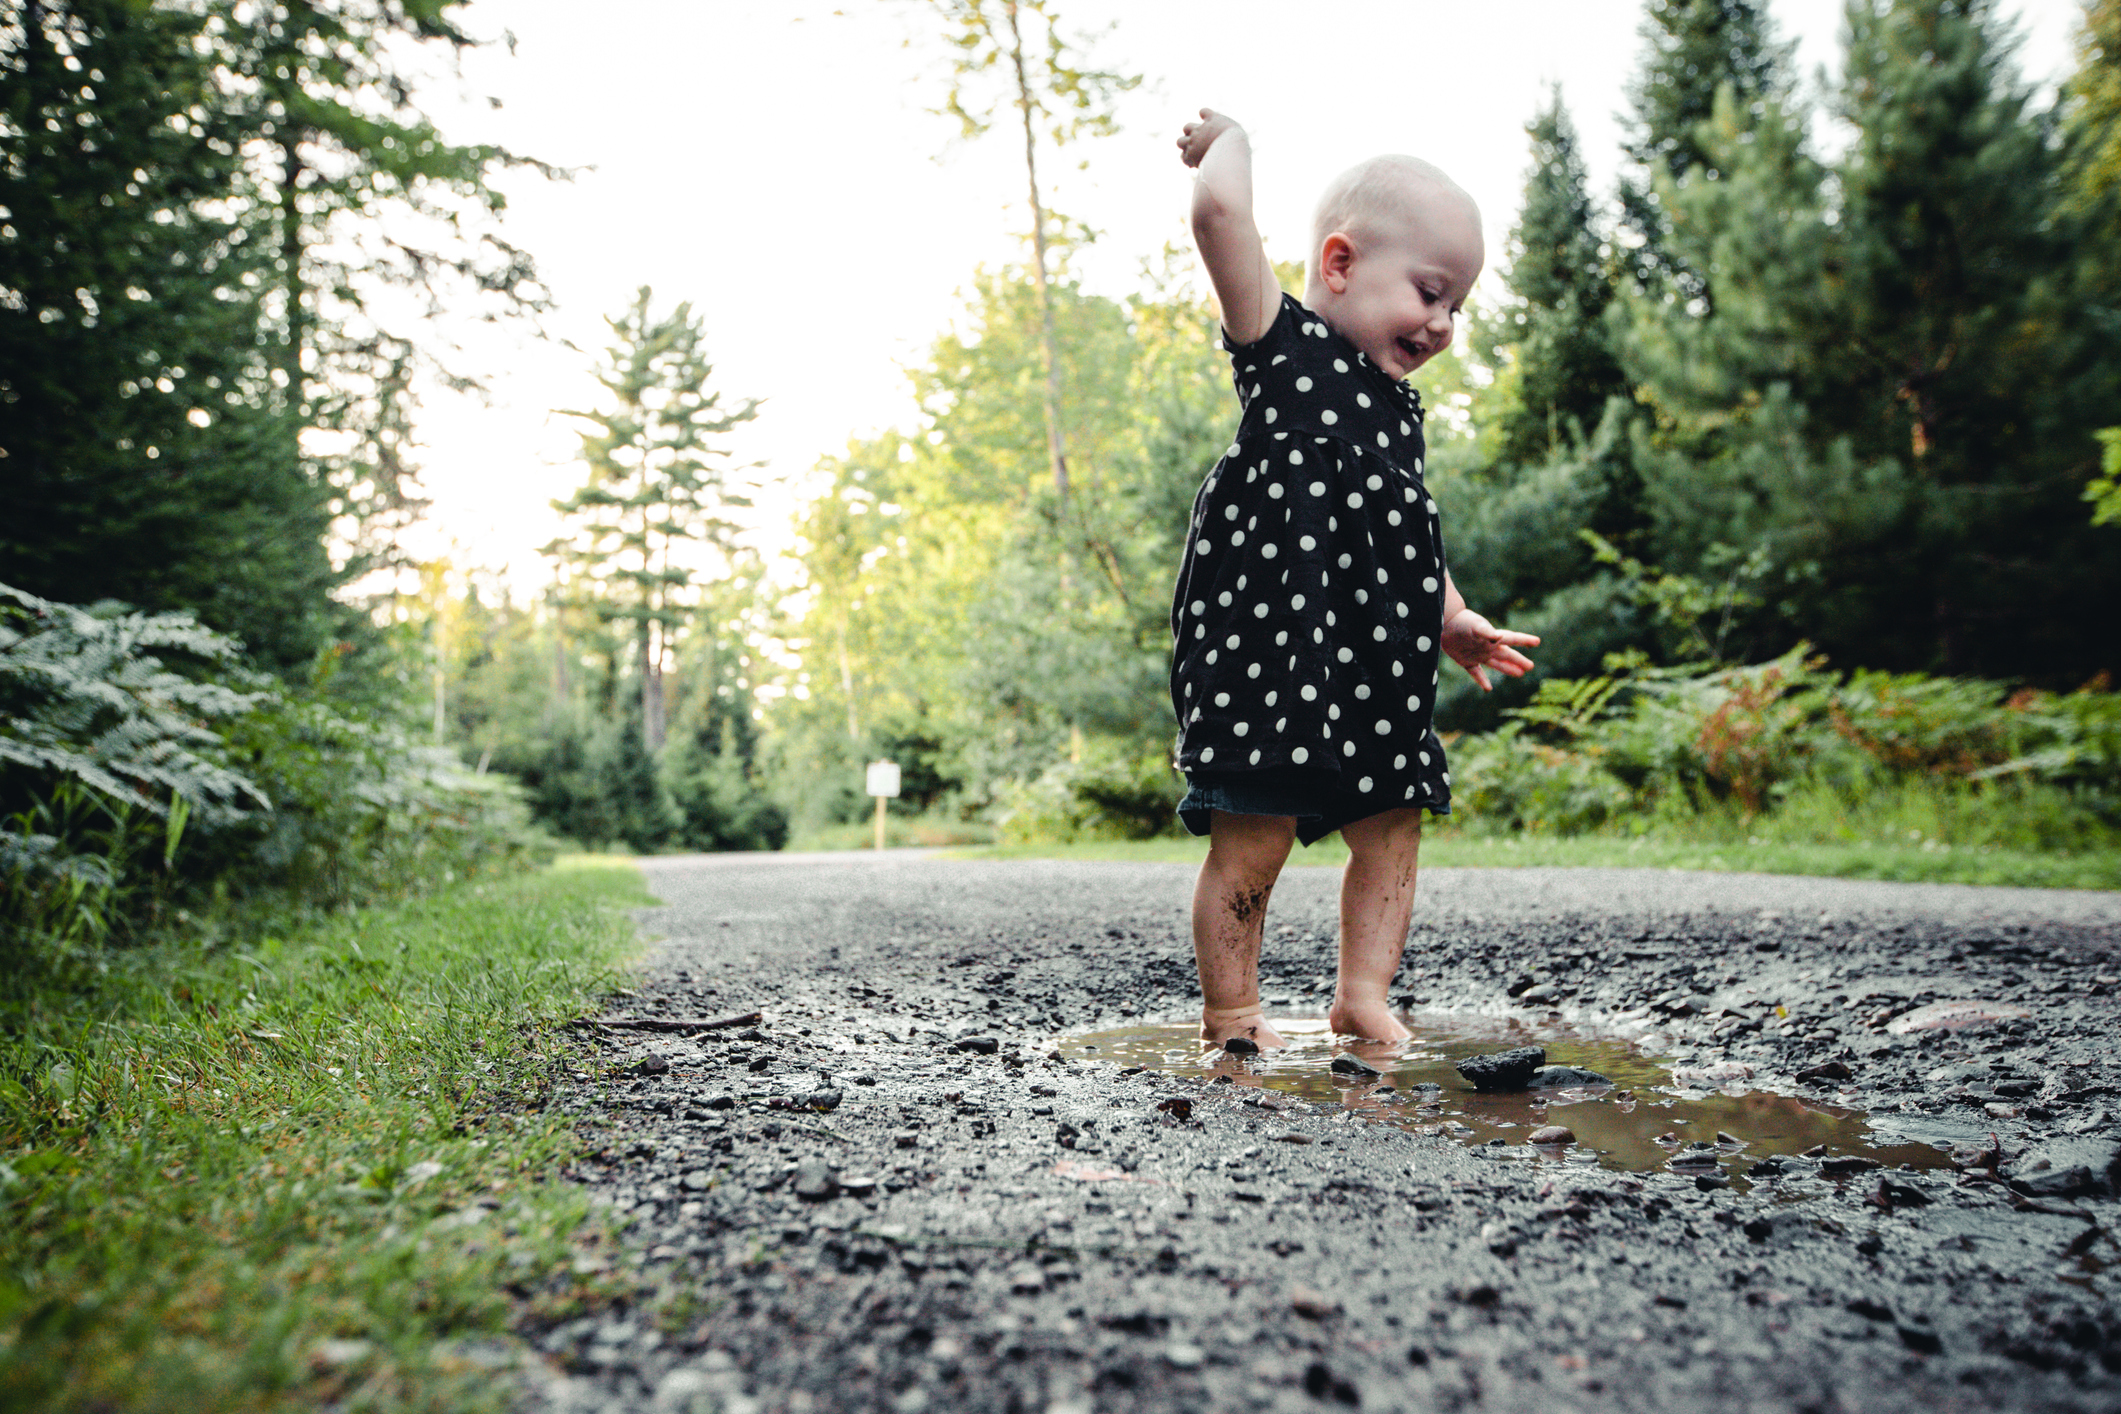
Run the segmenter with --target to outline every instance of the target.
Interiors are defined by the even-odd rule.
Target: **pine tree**
[[[1623,172],[1619,190],[1622,259],[1638,290],[1658,290],[1670,282],[1681,301],[1708,300],[1708,284],[1699,269],[1675,261],[1666,244],[1669,222],[1656,191],[1658,175],[1683,186],[1688,180],[1714,180],[1714,166],[1696,131],[1713,117],[1718,91],[1728,85],[1739,108],[1757,117],[1764,101],[1786,97],[1789,45],[1776,45],[1765,7],[1754,0],[1650,0],[1639,30],[1645,49],[1641,71],[1628,88],[1632,108],[1625,151],[1635,170]]]
[[[567,414],[591,425],[580,440],[589,480],[572,496],[553,505],[576,522],[575,531],[544,548],[575,575],[570,591],[576,603],[606,625],[623,624],[635,660],[643,737],[650,752],[660,751],[665,733],[662,679],[675,629],[690,614],[686,592],[695,572],[681,548],[693,541],[726,554],[739,527],[728,512],[751,505],[718,438],[756,415],[755,399],[724,408],[720,393],[708,389],[712,368],[704,351],[704,327],[685,303],[663,318],[651,316],[652,290],[643,286],[629,312],[609,321],[615,337],[596,376],[611,398],[609,408]]]
[[[1604,317],[1613,295],[1574,128],[1557,89],[1526,129],[1534,154],[1520,217],[1509,238],[1510,263],[1504,277],[1518,302],[1506,311],[1503,338],[1514,340],[1515,398],[1501,415],[1498,445],[1502,460],[1522,465],[1542,460],[1567,445],[1581,445],[1600,424],[1609,398],[1627,396],[1628,388]]]

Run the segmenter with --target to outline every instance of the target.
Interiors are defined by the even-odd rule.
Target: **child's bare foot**
[[[1330,1030],[1336,1035],[1356,1037],[1388,1043],[1397,1043],[1408,1039],[1413,1033],[1393,1015],[1388,1003],[1382,1000],[1352,1001],[1336,997],[1328,1017]]]
[[[1202,1042],[1217,1046],[1225,1046],[1233,1039],[1250,1042],[1259,1051],[1286,1048],[1287,1042],[1265,1019],[1262,1008],[1255,1006],[1249,1008],[1225,1010],[1203,1007],[1201,1034]]]

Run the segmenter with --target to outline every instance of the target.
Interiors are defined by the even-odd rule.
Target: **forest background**
[[[960,312],[912,367],[904,421],[809,469],[790,556],[775,564],[739,533],[769,472],[734,456],[732,433],[772,410],[716,380],[704,319],[645,288],[589,353],[601,396],[577,411],[579,470],[540,596],[402,548],[422,506],[410,450],[413,389],[470,383],[422,322],[441,308],[534,324],[550,299],[502,221],[501,181],[536,159],[443,138],[419,106],[406,55],[470,49],[447,0],[328,7],[67,2],[15,6],[8,44],[0,446],[7,449],[5,859],[15,922],[100,937],[248,896],[326,901],[536,850],[538,835],[637,850],[851,845],[863,832],[862,763],[891,758],[905,769],[897,839],[969,843],[1151,838],[1173,832],[1167,597],[1192,494],[1235,423],[1214,313],[1188,254],[1167,249],[1117,298],[1078,279],[1095,214],[1052,210],[1052,171],[1095,162],[1138,75],[1110,70],[1047,3],[941,0],[921,12],[946,60],[933,97],[941,134],[1025,153],[1023,259],[969,273]],[[2109,676],[2121,654],[2115,427],[2121,424],[2121,4],[2086,6],[2074,74],[2044,96],[2015,67],[2008,14],[1987,0],[1853,0],[1836,88],[1804,85],[1765,8],[1748,0],[1654,0],[1643,9],[1616,191],[1595,191],[1560,92],[1531,117],[1523,203],[1457,348],[1418,377],[1455,575],[1475,605],[1547,640],[1536,676],[1484,697],[1454,675],[1437,708],[1459,778],[1454,831],[1501,837],[1604,833],[2115,856],[2121,729]]]

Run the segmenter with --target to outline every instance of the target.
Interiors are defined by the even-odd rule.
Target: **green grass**
[[[1666,840],[1593,835],[1483,837],[1452,830],[1433,830],[1422,844],[1421,859],[1426,867],[1604,867],[1677,869],[1911,881],[2093,889],[2121,889],[2121,854],[2109,852],[2051,853],[1982,848],[1884,844]],[[1206,855],[1206,840],[1190,839],[1010,845],[960,851],[958,857],[1198,862]],[[1348,855],[1337,835],[1291,854],[1292,866],[1339,866]]]
[[[462,885],[422,900],[354,913],[236,950],[178,942],[54,964],[7,957],[0,995],[0,1406],[8,1409],[241,1410],[472,1410],[501,1407],[506,1391],[455,1342],[503,1328],[513,1311],[561,1313],[603,1300],[615,1280],[584,1255],[598,1240],[583,1201],[553,1173],[578,1145],[566,1121],[543,1104],[569,1056],[560,1028],[614,985],[636,944],[624,907],[647,902],[637,871],[619,862],[579,859],[533,876]]]

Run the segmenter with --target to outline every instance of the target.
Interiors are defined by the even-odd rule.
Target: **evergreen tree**
[[[229,115],[206,56],[206,21],[197,14],[112,0],[50,0],[21,7],[18,25],[0,29],[0,210],[0,291],[0,447],[5,449],[6,514],[0,516],[0,580],[67,603],[116,598],[150,610],[192,609],[205,624],[240,638],[256,661],[285,669],[313,657],[337,627],[329,593],[338,580],[325,549],[329,497],[291,454],[295,421],[273,394],[261,288],[271,276],[271,249],[224,200],[240,184],[244,126]]]
[[[756,414],[755,399],[725,408],[720,394],[707,387],[713,370],[703,349],[704,327],[685,303],[659,319],[650,314],[652,291],[643,286],[629,312],[609,321],[615,337],[596,376],[612,402],[606,409],[566,414],[591,424],[580,440],[589,478],[574,495],[553,505],[576,522],[574,531],[544,548],[575,575],[569,589],[574,603],[607,625],[622,624],[633,657],[644,737],[649,752],[659,751],[666,733],[662,683],[674,632],[691,611],[687,594],[694,573],[681,548],[693,541],[727,554],[739,527],[728,511],[749,506],[719,437]]]
[[[1674,259],[1667,245],[1668,219],[1657,193],[1657,176],[1682,186],[1690,180],[1715,180],[1715,168],[1696,131],[1713,117],[1717,93],[1727,85],[1740,110],[1758,118],[1766,101],[1787,97],[1787,67],[1791,46],[1775,44],[1765,7],[1754,0],[1649,0],[1639,32],[1645,46],[1642,68],[1627,90],[1632,109],[1625,150],[1633,171],[1624,171],[1619,188],[1622,260],[1634,284],[1644,291],[1672,288],[1681,301],[1708,301],[1708,286],[1702,271]]]

